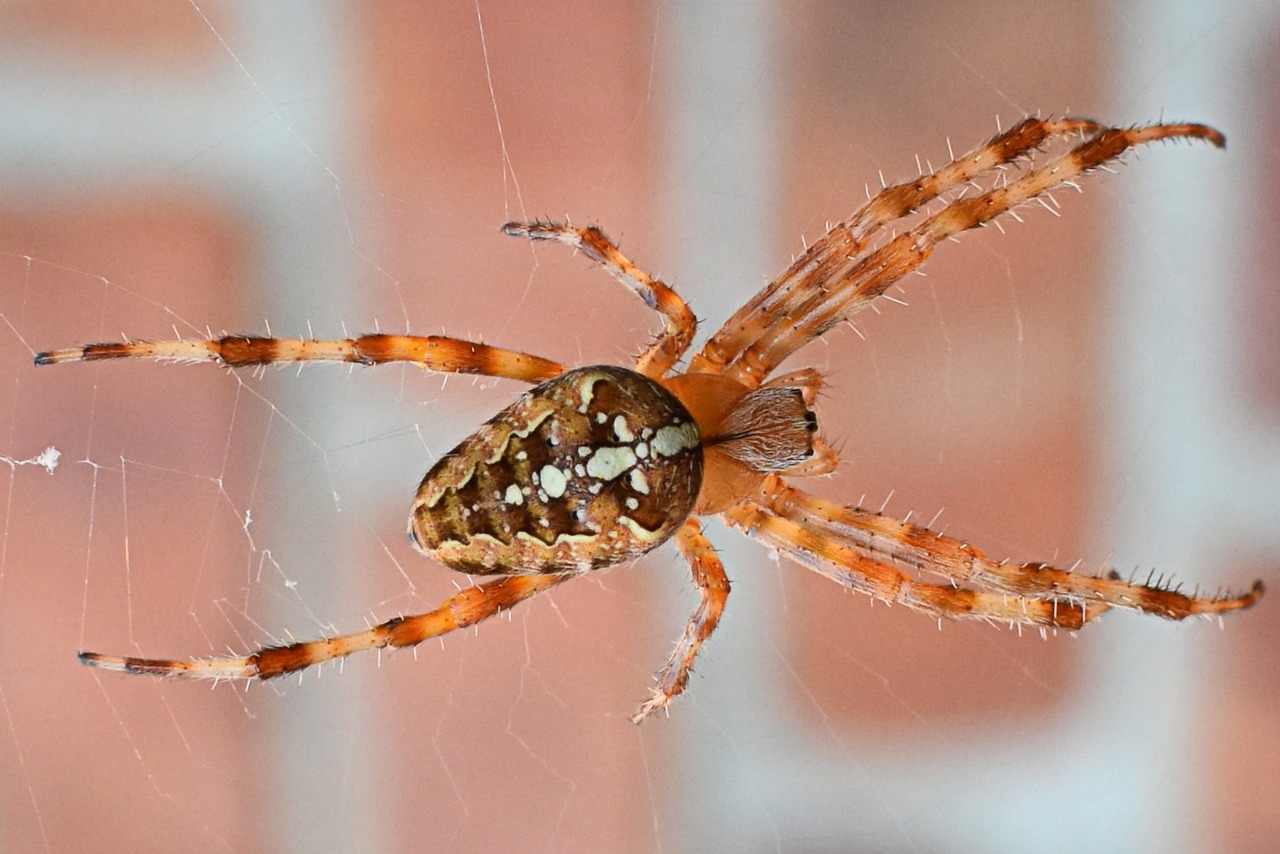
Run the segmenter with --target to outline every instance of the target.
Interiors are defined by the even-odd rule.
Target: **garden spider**
[[[1083,575],[1039,563],[995,562],[967,543],[872,511],[820,499],[790,484],[786,478],[832,472],[838,456],[819,436],[812,406],[824,379],[813,368],[771,377],[787,357],[859,311],[924,262],[938,242],[987,223],[1031,200],[1056,206],[1049,193],[1141,144],[1161,139],[1194,138],[1225,146],[1219,131],[1193,123],[1112,129],[1089,120],[1028,118],[940,169],[882,190],[848,220],[837,224],[736,312],[690,360],[686,373],[673,371],[692,343],[698,322],[674,290],[635,267],[599,229],[550,222],[508,223],[505,234],[570,246],[607,270],[665,318],[665,327],[636,360],[634,369],[603,365],[567,371],[561,364],[520,352],[446,337],[374,334],[341,340],[299,340],[227,335],[218,339],[107,343],[39,353],[35,364],[126,358],[215,362],[234,367],[305,361],[412,362],[432,371],[510,378],[537,384],[436,463],[424,477],[412,506],[408,535],[417,549],[458,571],[492,578],[455,594],[430,613],[393,618],[362,632],[260,649],[245,657],[176,660],[80,654],[82,663],[109,670],[188,678],[269,679],[364,650],[409,646],[479,622],[590,570],[631,561],[671,538],[690,566],[700,601],[649,696],[631,719],[637,723],[684,691],[698,650],[716,629],[731,585],[697,517],[717,513],[727,524],[842,585],[930,615],[1073,631],[1115,606],[1177,619],[1250,607],[1264,592],[1260,580],[1245,594],[1189,595],[1162,583]],[[1027,165],[1034,153],[1054,141],[1073,138],[1076,145],[1039,166]],[[944,583],[922,583],[905,571],[927,571]],[[995,175],[994,187],[983,192],[974,181]]]

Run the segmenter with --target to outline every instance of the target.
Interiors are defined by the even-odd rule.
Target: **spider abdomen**
[[[474,574],[538,573],[593,569],[635,558],[669,539],[691,513],[702,481],[703,453],[699,428],[684,406],[666,388],[638,373],[612,365],[572,370],[532,388],[430,468],[418,489],[410,520],[410,538],[419,549],[456,570]]]

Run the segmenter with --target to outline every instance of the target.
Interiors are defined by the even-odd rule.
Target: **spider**
[[[36,365],[121,358],[215,362],[231,368],[293,362],[414,363],[429,371],[488,375],[536,384],[429,468],[412,504],[408,535],[419,552],[484,580],[453,595],[430,613],[395,617],[365,631],[260,649],[244,657],[149,659],[80,652],[82,663],[107,670],[206,679],[270,679],[364,650],[409,646],[482,621],[586,572],[633,560],[672,539],[690,568],[700,600],[649,695],[631,718],[636,723],[669,704],[687,685],[696,655],[719,623],[731,586],[698,517],[715,514],[733,528],[846,587],[929,615],[1073,632],[1115,606],[1177,619],[1246,609],[1264,593],[1260,580],[1245,594],[1191,595],[1158,580],[1126,580],[1113,571],[1096,577],[1037,563],[994,561],[966,542],[873,511],[818,498],[791,484],[787,478],[831,473],[839,457],[821,437],[812,407],[824,378],[814,368],[773,376],[786,358],[858,312],[923,263],[939,242],[1002,217],[1031,200],[1057,207],[1050,191],[1114,160],[1132,147],[1157,140],[1191,138],[1224,147],[1225,136],[1207,125],[1170,123],[1114,129],[1090,120],[1028,118],[937,170],[883,189],[846,221],[838,223],[744,305],[690,358],[685,372],[675,370],[693,342],[698,321],[674,290],[640,270],[598,228],[543,221],[506,224],[504,234],[570,246],[613,275],[666,320],[631,368],[604,365],[572,369],[538,356],[449,337],[373,334],[339,340],[287,339],[233,335],[203,340],[125,341],[42,352]],[[1065,139],[1073,146],[1038,166],[1028,163],[1036,152]],[[928,583],[908,574],[924,570],[943,582]],[[983,191],[975,181],[994,176],[994,187]]]

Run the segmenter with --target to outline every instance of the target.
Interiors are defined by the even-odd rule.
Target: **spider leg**
[[[685,690],[696,657],[702,644],[715,630],[728,597],[730,585],[721,561],[710,542],[705,537],[697,520],[690,517],[674,537],[676,545],[689,564],[701,599],[672,654],[657,677],[657,685],[630,720],[637,724],[654,711],[666,707],[673,698]]]
[[[851,257],[863,248],[852,233],[845,238],[846,250],[822,259],[820,264],[805,272],[786,300],[759,323],[754,338],[725,369],[726,374],[749,384],[757,384],[791,354],[861,309],[925,261],[939,242],[988,222],[1049,191],[1107,163],[1135,146],[1170,138],[1198,138],[1222,147],[1226,139],[1217,131],[1201,124],[1170,124],[1118,129],[1102,128],[1074,148],[983,193],[953,200],[915,227],[865,255]]]
[[[733,361],[771,325],[795,310],[797,289],[802,300],[817,281],[829,279],[841,267],[848,267],[856,255],[865,249],[870,238],[888,224],[909,215],[946,192],[966,184],[995,169],[999,169],[1040,148],[1054,138],[1097,133],[1103,127],[1093,120],[1066,118],[1051,120],[1030,117],[935,171],[883,189],[848,219],[831,227],[826,234],[811,246],[782,274],[748,301],[709,339],[693,361],[694,369],[718,373]]]
[[[924,571],[943,576],[955,584],[965,584],[998,595],[1026,601],[1086,603],[1092,617],[1098,605],[1128,608],[1176,620],[1202,614],[1214,614],[1247,608],[1259,599],[1264,590],[1260,580],[1246,593],[1204,597],[1192,596],[1160,584],[1147,584],[1124,580],[1113,573],[1102,577],[1079,574],[1040,563],[994,561],[965,542],[869,511],[845,506],[815,497],[774,477],[761,486],[761,501],[768,512],[794,523],[808,535],[835,544],[859,556],[862,560],[909,570]]]
[[[501,227],[506,235],[524,237],[533,241],[554,241],[571,247],[581,252],[629,288],[651,308],[665,316],[667,320],[665,327],[637,359],[635,371],[654,379],[659,379],[675,365],[691,344],[697,325],[696,318],[687,305],[672,288],[636,267],[598,227],[581,227],[551,222],[511,223]]]
[[[79,652],[80,662],[96,668],[135,674],[149,674],[175,678],[224,680],[237,679],[270,679],[359,652],[388,647],[406,647],[478,623],[573,577],[579,573],[510,575],[463,590],[446,600],[435,610],[425,614],[397,617],[361,632],[261,649],[248,656],[182,660],[108,656],[90,652]]]
[[[1085,602],[1068,599],[1031,599],[1005,593],[918,582],[889,564],[865,555],[846,541],[793,519],[784,517],[753,501],[744,501],[721,513],[726,522],[804,566],[842,585],[890,604],[899,604],[936,618],[983,620],[987,622],[1038,626],[1045,629],[1076,630],[1111,607],[1107,603]]]
[[[41,352],[35,356],[35,364],[41,365],[109,359],[148,359],[179,362],[215,362],[230,367],[239,367],[320,361],[371,365],[392,362],[410,362],[434,372],[477,374],[538,383],[562,374],[565,368],[556,362],[521,352],[448,337],[381,334],[367,334],[352,338],[328,340],[275,338],[253,336],[227,335],[219,338],[113,342]]]

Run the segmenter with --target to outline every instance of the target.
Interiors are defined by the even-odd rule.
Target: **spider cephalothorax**
[[[505,377],[537,384],[431,467],[418,489],[410,517],[410,538],[420,550],[459,571],[488,578],[425,614],[398,617],[358,633],[261,649],[245,657],[174,660],[80,654],[83,663],[116,671],[202,678],[271,678],[367,649],[407,646],[476,623],[583,572],[632,560],[671,538],[690,566],[701,599],[648,699],[632,718],[637,722],[684,690],[699,648],[714,631],[728,596],[729,580],[697,517],[708,513],[842,585],[933,616],[1073,630],[1115,606],[1176,619],[1248,608],[1262,595],[1261,581],[1242,595],[1193,596],[1160,584],[1080,574],[1043,564],[993,561],[968,543],[863,509],[817,498],[790,484],[786,478],[831,472],[839,459],[819,436],[812,406],[823,377],[812,369],[771,377],[786,358],[863,308],[924,262],[940,241],[985,224],[1031,200],[1050,205],[1047,193],[1149,141],[1174,138],[1199,138],[1221,147],[1226,141],[1215,129],[1189,123],[1113,129],[1088,120],[1029,118],[940,169],[883,190],[846,221],[837,224],[743,306],[691,358],[687,372],[673,373],[697,332],[693,313],[672,289],[638,269],[596,228],[544,222],[507,224],[505,234],[568,244],[601,265],[666,318],[666,326],[630,369],[603,365],[570,370],[545,358],[447,337],[374,334],[326,341],[232,336],[213,339],[98,344],[39,353],[36,364],[123,358],[218,362],[233,367],[300,361],[411,362],[433,371]],[[1075,146],[1039,166],[1024,166],[1042,147],[1075,137]],[[943,583],[923,583],[911,573],[930,572]],[[904,229],[886,239],[886,228],[901,221]],[[999,175],[985,192],[974,182]]]

